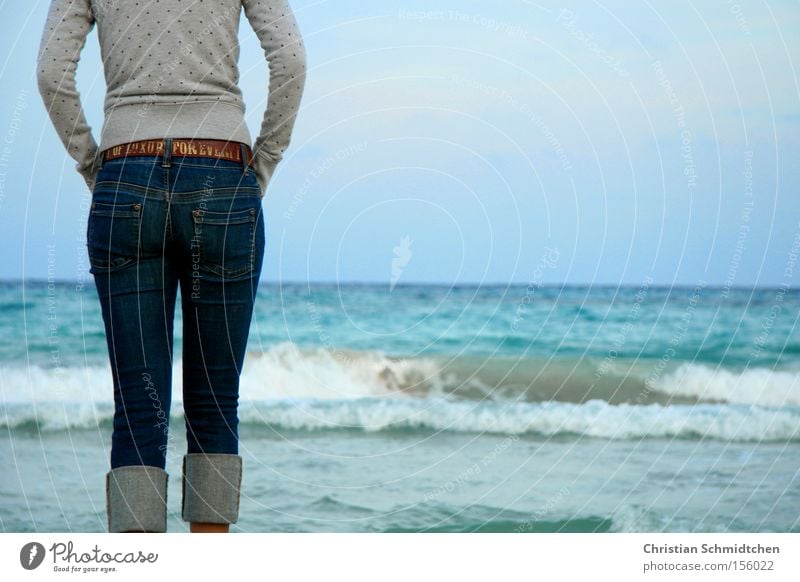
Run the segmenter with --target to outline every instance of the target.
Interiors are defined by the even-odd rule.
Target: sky
[[[798,286],[800,269],[800,5],[790,1],[624,2],[420,2],[291,0],[309,59],[306,86],[291,143],[263,199],[268,239],[262,282],[314,281],[341,282],[641,285]],[[51,126],[37,89],[34,62],[49,2],[0,0],[0,238],[2,279],[43,278],[70,280],[87,277],[85,230],[88,190]],[[267,99],[268,66],[254,33],[242,15],[239,64],[249,132],[257,136]],[[104,77],[95,29],[89,36],[78,69],[78,85],[96,140],[103,121]]]

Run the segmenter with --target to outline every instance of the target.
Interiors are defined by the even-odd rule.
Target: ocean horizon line
[[[434,287],[470,288],[529,287],[531,282],[473,281],[466,281],[454,283],[431,281],[405,281],[391,284],[391,288]],[[320,279],[311,281],[293,280],[277,280],[261,281],[258,287],[301,286],[316,286],[385,287],[390,285],[390,281],[358,280],[345,280],[341,281]],[[86,284],[93,281],[91,277],[80,279],[36,277],[26,278],[0,278],[0,284],[18,284],[27,283],[37,285],[57,284],[62,285]],[[576,282],[553,282],[536,283],[537,288],[556,288],[560,287],[583,288],[641,288],[645,282],[635,283],[598,283]],[[758,291],[783,289],[790,292],[799,291],[800,287],[770,284],[764,285],[727,285],[723,283],[706,283],[702,287],[706,289],[727,289],[735,291]],[[699,283],[663,283],[649,282],[646,287],[653,289],[694,289]]]

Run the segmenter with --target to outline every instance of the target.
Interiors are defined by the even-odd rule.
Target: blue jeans
[[[115,407],[110,466],[149,465],[165,469],[171,400],[173,345],[173,316],[179,287],[183,319],[183,397],[188,453],[215,453],[238,454],[238,401],[239,383],[265,248],[265,227],[261,204],[261,191],[254,170],[235,161],[210,157],[194,158],[166,154],[155,157],[124,157],[103,162],[96,179],[86,233],[90,267],[100,299],[113,379]]]

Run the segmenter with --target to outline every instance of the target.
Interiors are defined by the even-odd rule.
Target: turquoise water
[[[261,285],[241,385],[241,452],[245,459],[241,531],[800,531],[800,292],[789,289],[666,288],[645,284],[629,287],[366,285]],[[2,531],[105,531],[103,476],[107,469],[113,408],[105,339],[97,298],[90,280],[81,283],[0,282],[0,398],[3,404],[0,458],[8,469],[0,477]],[[180,531],[180,460],[185,449],[180,396],[180,359],[174,361],[174,396],[167,470],[170,474],[170,531]],[[182,348],[180,314],[176,318],[176,358]]]
[[[670,358],[733,368],[792,368],[800,364],[800,330],[796,329],[800,306],[800,291],[793,289],[732,289],[701,287],[571,287],[395,285],[297,285],[261,285],[252,332],[252,351],[265,350],[281,342],[292,341],[300,346],[369,351],[377,349],[385,353],[411,357],[438,354],[546,358],[607,357],[613,348],[617,357],[648,360],[662,358],[671,347]],[[53,284],[41,281],[22,283],[0,282],[0,362],[23,358],[34,364],[50,365],[55,350],[64,364],[102,362],[106,355],[100,310],[91,282]],[[176,326],[176,343],[180,344],[180,326]],[[18,341],[22,332],[28,341]]]

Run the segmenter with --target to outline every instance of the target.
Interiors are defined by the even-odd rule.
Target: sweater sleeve
[[[76,84],[76,73],[78,62],[88,34],[95,23],[90,7],[90,0],[52,0],[40,44],[37,61],[37,72],[38,88],[52,122],[69,155],[77,161],[76,168],[92,190],[97,171],[96,166],[97,146],[85,116]]]
[[[254,141],[254,166],[264,195],[268,183],[276,166],[281,159],[290,142],[305,83],[306,67],[305,47],[293,13],[287,0],[242,0],[244,12],[259,40],[269,66],[268,102],[258,137]]]

